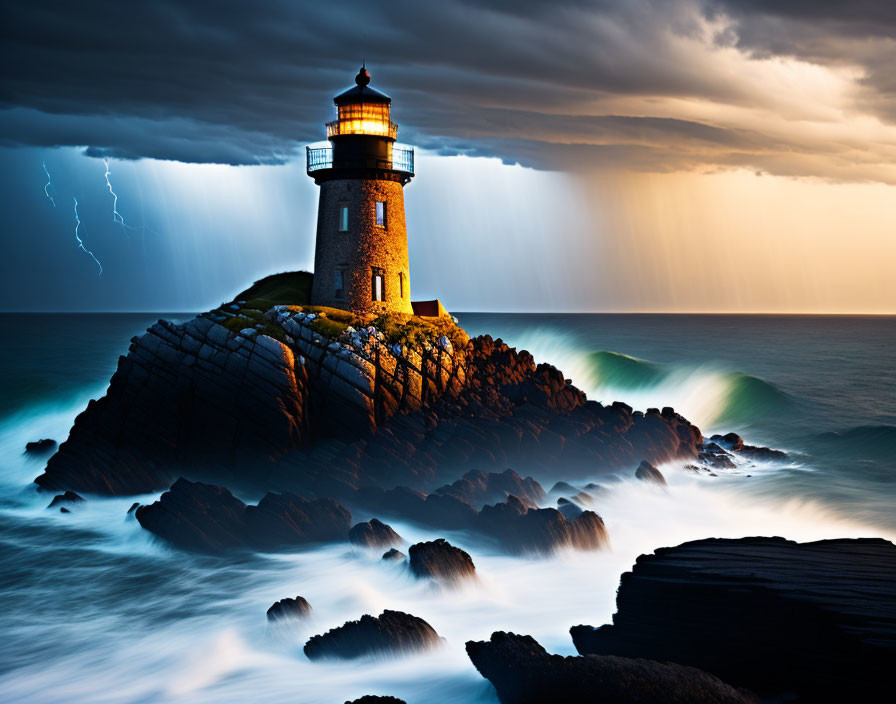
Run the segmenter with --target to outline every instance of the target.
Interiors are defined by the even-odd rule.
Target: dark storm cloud
[[[766,26],[800,23],[815,29],[790,36],[825,39],[825,27],[851,23],[851,36],[860,36],[862,23],[881,27],[892,21],[891,3],[859,3],[860,23],[831,3],[786,3],[787,11],[776,10],[778,3],[686,0],[499,1],[283,2],[180,2],[162,0],[151,3],[89,2],[6,2],[0,29],[3,50],[0,126],[3,143],[45,146],[81,145],[92,154],[233,163],[271,163],[290,158],[303,143],[322,138],[322,122],[331,117],[333,93],[350,83],[360,57],[368,57],[376,84],[393,94],[403,137],[443,153],[478,153],[543,168],[575,168],[606,164],[652,170],[735,163],[754,168],[772,153],[816,153],[825,149],[794,135],[790,139],[746,124],[709,124],[706,120],[651,112],[650,101],[704,101],[748,110],[768,99],[688,50],[687,42],[699,43],[709,20],[729,18],[714,41],[759,52],[786,53]],[[800,55],[816,59],[807,47]],[[764,32],[765,45],[753,36]]]
[[[862,105],[888,121],[896,121],[896,5],[892,0],[791,0],[784,2],[773,0],[708,0],[706,6],[709,16],[721,14],[733,20],[732,30],[720,39],[760,57],[790,56],[830,66],[859,65],[865,73],[860,82],[869,89]]]

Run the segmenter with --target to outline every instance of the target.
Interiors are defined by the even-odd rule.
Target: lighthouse
[[[355,79],[355,85],[334,98],[337,117],[326,125],[328,143],[309,145],[306,150],[308,175],[320,186],[314,269],[311,303],[345,309],[361,314],[394,312],[412,315],[408,249],[403,188],[414,176],[414,149],[397,143],[397,125],[390,120],[391,98],[370,87],[370,75],[363,65]]]

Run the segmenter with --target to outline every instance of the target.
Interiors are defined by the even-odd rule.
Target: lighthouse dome
[[[337,106],[355,103],[372,103],[391,104],[391,98],[383,93],[374,89],[369,86],[370,80],[370,75],[365,66],[362,66],[355,78],[356,85],[346,90],[335,97],[334,102]]]

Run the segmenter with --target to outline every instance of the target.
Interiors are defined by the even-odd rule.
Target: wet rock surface
[[[501,704],[541,704],[545,702],[598,702],[610,704],[758,704],[758,699],[746,692],[736,690],[715,677],[694,668],[670,663],[610,656],[563,657],[549,654],[531,637],[496,631],[487,642],[468,641],[466,645],[467,654],[479,672],[495,686]]]
[[[30,455],[37,456],[46,455],[55,451],[57,447],[57,442],[52,439],[45,438],[35,441],[27,442],[25,446],[25,453]]]
[[[306,617],[310,614],[312,610],[310,605],[306,599],[300,596],[293,598],[285,598],[276,602],[267,610],[266,614],[268,621],[276,621],[290,619],[298,619]]]
[[[733,432],[722,435],[717,434],[710,437],[710,442],[698,447],[701,459],[704,453],[716,458],[723,457],[733,452],[751,461],[776,462],[783,462],[790,459],[785,452],[764,447],[746,444],[740,436]],[[723,468],[729,468],[727,464]],[[731,467],[735,466],[731,463]]]
[[[309,383],[306,369],[287,345],[263,334],[251,338],[235,334],[206,317],[200,317],[180,326],[160,320],[143,335],[133,339],[127,356],[122,356],[104,397],[91,402],[77,418],[68,438],[50,459],[44,473],[35,480],[43,489],[65,489],[111,495],[151,492],[168,487],[186,467],[195,469],[197,477],[210,474],[227,481],[238,471],[255,470],[276,461],[310,437],[308,406]]]
[[[460,479],[451,484],[438,488],[435,493],[453,497],[478,509],[486,504],[501,501],[512,494],[534,507],[545,499],[544,488],[532,477],[522,477],[510,468],[501,473],[487,473],[476,470],[468,472]]]
[[[635,471],[635,477],[640,480],[645,482],[663,486],[667,485],[665,478],[659,469],[644,459]]]
[[[277,550],[314,542],[343,539],[349,527],[351,516],[347,509],[337,502],[328,499],[312,501],[292,494],[268,494],[255,506],[248,506],[223,487],[185,480],[181,478],[153,504],[138,507],[134,513],[141,526],[179,547],[209,553],[220,553],[238,549],[261,550]]]
[[[378,618],[366,614],[356,621],[350,621],[321,635],[316,635],[309,639],[304,647],[304,653],[311,660],[324,658],[351,659],[368,656],[406,655],[438,646],[442,640],[431,626],[423,619],[403,612],[386,610]]]
[[[582,654],[609,654],[677,662],[701,668],[732,684],[749,688],[764,697],[789,696],[811,702],[873,701],[889,685],[893,663],[896,658],[896,545],[881,539],[828,540],[802,544],[780,538],[745,538],[737,540],[706,539],[640,556],[632,571],[622,576],[613,624],[599,627],[579,626],[570,629],[577,649]]]
[[[370,521],[356,524],[349,530],[349,539],[352,544],[363,547],[385,547],[403,544],[403,539],[388,525],[373,517]]]
[[[394,548],[392,548],[383,554],[381,559],[385,561],[397,561],[404,562],[406,559],[406,555],[402,552]]]
[[[607,406],[591,402],[554,367],[536,363],[530,354],[483,335],[460,348],[437,343],[395,350],[372,334],[363,342],[325,338],[313,330],[313,316],[276,305],[266,314],[279,331],[276,339],[267,334],[233,332],[206,315],[179,326],[161,320],[133,341],[126,357],[122,357],[105,396],[80,413],[70,434],[36,481],[42,488],[109,494],[132,494],[161,490],[190,467],[190,479],[211,479],[229,486],[247,484],[345,500],[365,486],[431,488],[475,466],[485,473],[509,466],[540,469],[561,461],[571,477],[612,470],[643,458],[655,463],[675,458],[696,458],[701,432],[671,409],[636,412],[622,402]],[[472,501],[474,506],[503,498],[510,493],[532,501],[539,491],[528,479],[467,477],[457,486],[447,486],[441,495]]]
[[[417,578],[430,578],[442,581],[452,582],[461,580],[475,575],[475,566],[470,555],[463,550],[452,545],[442,538],[433,541],[418,543],[409,548],[409,565],[412,572]]]
[[[479,512],[469,503],[451,493],[436,493],[428,494],[406,487],[398,487],[389,491],[373,488],[369,488],[358,493],[357,498],[366,508],[435,528],[454,530],[467,530],[484,534],[497,541],[502,549],[512,553],[549,553],[557,548],[566,546],[587,550],[598,549],[608,544],[608,536],[600,516],[575,504],[558,508],[538,508],[533,501],[523,500],[512,494],[506,496],[504,501],[484,506]],[[521,486],[529,491],[529,497],[545,497],[538,483],[528,477],[525,481],[511,469],[503,473],[487,475],[480,472],[472,472],[449,487],[468,487],[466,479],[474,476],[481,487],[486,481],[485,477],[499,477],[499,493],[503,493],[507,486]],[[465,492],[457,494],[472,501],[485,496],[484,492]],[[585,501],[580,491],[575,498]]]
[[[71,506],[71,505],[83,503],[85,499],[76,493],[71,491],[67,491],[62,494],[59,494],[54,497],[48,505],[47,508],[53,508],[57,506]]]
[[[551,508],[532,508],[527,506],[515,496],[509,496],[507,501],[491,506],[485,506],[480,513],[477,527],[483,532],[495,537],[508,550],[515,553],[549,553],[558,547],[567,546],[585,550],[599,549],[608,545],[608,536],[602,519],[592,511],[584,511],[577,508],[574,513]]]

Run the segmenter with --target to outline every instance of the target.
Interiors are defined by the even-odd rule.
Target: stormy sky
[[[896,3],[887,1],[613,0],[541,2],[166,2],[5,2],[1,5],[0,198],[4,213],[3,310],[194,309],[213,304],[267,271],[310,266],[317,191],[303,172],[304,144],[321,139],[334,94],[349,84],[362,57],[367,59],[375,86],[391,94],[401,139],[421,149],[417,180],[407,189],[414,296],[438,295],[456,310],[896,311],[896,70]],[[73,198],[80,200],[88,246],[103,263],[103,276],[95,276],[73,236]],[[107,158],[126,228],[112,218],[103,158]],[[46,199],[44,163],[57,179]]]

